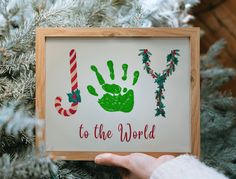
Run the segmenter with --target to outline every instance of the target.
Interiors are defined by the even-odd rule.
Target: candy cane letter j
[[[55,105],[54,105],[57,111],[60,115],[65,116],[67,117],[72,115],[75,114],[78,108],[78,103],[82,102],[81,101],[80,91],[78,88],[77,71],[76,53],[74,49],[72,49],[69,54],[70,60],[70,67],[71,85],[71,93],[67,93],[68,97],[68,101],[71,103],[71,107],[68,109],[64,109],[61,104],[62,100],[62,97],[58,96],[55,99]]]

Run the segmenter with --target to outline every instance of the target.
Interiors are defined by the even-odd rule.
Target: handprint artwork
[[[198,30],[188,29],[182,31],[167,29],[111,29],[82,29],[60,30],[54,34],[54,29],[46,29],[45,33],[39,31],[38,40],[42,42],[42,46],[37,45],[37,56],[36,115],[45,121],[44,130],[36,134],[45,144],[45,151],[51,154],[54,160],[92,160],[97,153],[104,152],[132,153],[137,152],[151,153],[156,157],[163,153],[172,153],[177,155],[183,153],[191,153],[193,148],[197,150],[200,146],[193,147],[192,141],[199,137],[198,133],[193,134],[192,131],[199,131],[199,93],[200,89],[199,68],[199,49]]]
[[[128,89],[125,87],[123,88],[117,84],[113,83],[106,83],[102,75],[98,70],[96,66],[92,65],[91,69],[95,74],[99,84],[100,84],[102,89],[103,89],[104,93],[100,99],[98,99],[98,102],[101,107],[106,111],[111,112],[122,112],[127,113],[132,111],[134,104],[134,93],[133,89]],[[108,62],[107,60],[107,66],[109,70],[110,74],[110,79],[113,80],[115,79],[114,68],[113,61],[109,60]],[[91,85],[87,85],[87,89],[90,94],[94,96],[99,96],[95,88]],[[128,64],[124,64],[122,65],[123,73],[122,79],[124,82],[127,78]],[[132,85],[134,86],[137,82],[139,77],[139,71],[135,71],[133,74],[133,81]]]

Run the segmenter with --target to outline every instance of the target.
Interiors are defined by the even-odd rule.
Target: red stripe
[[[58,113],[60,113],[61,115],[63,108],[60,108],[58,111]]]
[[[75,74],[71,79],[71,83],[72,85],[73,81],[77,79],[77,73],[75,73]]]
[[[76,111],[77,110],[69,109],[69,112],[72,114],[74,114]]]
[[[72,91],[75,91],[78,87],[77,81],[74,85],[73,87],[72,85]]]
[[[64,110],[64,116],[70,116],[68,115],[66,110]]]
[[[74,70],[75,70],[77,65],[76,64],[76,63],[71,67],[70,72],[72,74]]]
[[[70,63],[71,65],[76,59],[76,53],[72,58],[71,56]]]
[[[55,107],[61,106],[61,103],[55,103]]]
[[[56,101],[57,99],[60,103],[62,99],[60,98],[62,97],[56,97]]]
[[[76,106],[78,103],[72,103],[71,106],[72,107]]]
[[[75,51],[75,49],[72,49],[69,54],[71,56]]]

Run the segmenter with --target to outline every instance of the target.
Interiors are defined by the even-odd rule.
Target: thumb
[[[105,154],[100,154],[95,157],[95,163],[104,165],[108,165],[121,167],[126,168],[128,167],[128,163],[129,161],[128,156],[122,156],[110,153],[103,153]]]

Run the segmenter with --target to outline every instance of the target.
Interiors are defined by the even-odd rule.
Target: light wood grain
[[[37,28],[36,33],[36,114],[38,118],[44,121],[45,119],[45,52],[45,48],[46,38],[61,37],[91,37],[91,38],[95,37],[106,38],[111,37],[128,38],[132,37],[147,38],[155,37],[156,38],[172,37],[179,38],[189,38],[191,51],[191,120],[191,154],[195,155],[199,157],[200,155],[200,83],[199,60],[199,28],[105,28],[107,29],[99,28]],[[72,160],[93,160],[96,155],[104,152],[85,152],[73,151],[75,152],[67,151],[47,151],[47,154],[51,156],[53,159]],[[41,142],[45,142],[45,128],[36,128],[36,147],[40,147]],[[164,154],[179,155],[183,153],[155,152],[147,152],[146,154],[158,157]],[[130,154],[125,152],[113,152],[122,155]]]
[[[81,152],[75,151],[77,152],[67,151],[62,151],[64,152],[58,151],[51,151],[53,152],[47,151],[47,155],[51,157],[52,159],[57,160],[74,160],[79,158],[79,160],[87,161],[91,160],[95,160],[94,159],[98,154],[107,153],[107,151],[91,152]],[[144,154],[150,155],[154,157],[159,157],[163,155],[170,155],[177,156],[182,154],[186,154],[186,153],[168,152],[145,152],[139,151],[142,153],[146,153]],[[122,155],[127,155],[131,153],[129,152],[112,152],[113,154]],[[137,153],[136,151],[135,153]]]
[[[38,28],[37,31],[41,31],[40,32],[43,36],[52,37],[99,37],[103,38],[110,37],[138,37],[142,38],[149,37],[190,37],[196,30],[196,28],[104,28],[53,28]]]
[[[192,153],[197,156],[200,157],[200,56],[199,58],[200,52],[200,38],[199,40],[200,33],[200,29],[196,29],[196,31],[191,34],[190,38],[191,58],[191,107],[191,120],[192,126],[191,130],[192,148]]]
[[[193,9],[194,16],[197,17],[193,21],[194,26],[199,26],[204,31],[204,35],[201,39],[201,53],[204,54],[208,51],[210,46],[220,39],[224,39],[226,41],[226,45],[216,58],[226,67],[228,67],[236,69],[236,13],[235,9],[236,9],[236,0],[224,0],[226,1],[218,0],[205,0],[207,1],[202,1],[195,7]],[[236,77],[234,77],[221,88],[221,91],[231,91],[233,96],[236,97]]]
[[[45,38],[46,38],[42,30],[38,30],[37,28],[36,33],[36,115],[44,124],[45,120],[45,75]],[[36,149],[38,149],[40,148],[40,144],[45,141],[45,128],[37,127],[36,130],[36,138],[35,136]]]

